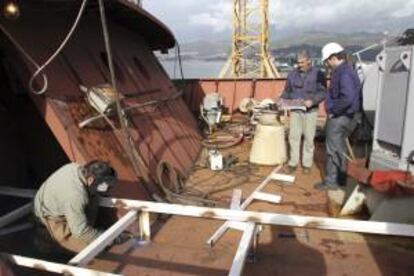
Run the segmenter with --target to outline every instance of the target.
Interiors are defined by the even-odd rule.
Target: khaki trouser
[[[288,165],[294,167],[298,166],[300,158],[300,149],[302,134],[304,137],[302,156],[302,165],[309,168],[313,166],[314,144],[314,139],[316,130],[317,120],[318,115],[317,111],[304,112],[296,111],[298,112],[291,112],[290,118],[289,131],[290,158]]]
[[[78,238],[74,237],[70,231],[69,227],[65,218],[43,218],[42,221],[45,225],[49,233],[53,239],[55,241],[61,246],[67,250],[78,253],[88,245],[88,243]]]

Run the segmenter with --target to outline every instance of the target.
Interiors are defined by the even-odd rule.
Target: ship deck
[[[256,256],[256,262],[246,264],[244,275],[408,275],[413,271],[414,243],[410,238],[389,237],[320,230],[265,226],[260,236]],[[219,221],[181,217],[172,217],[167,219],[153,236],[151,243],[145,246],[140,246],[133,242],[114,249],[102,255],[89,266],[92,268],[120,272],[126,275],[226,275],[230,268],[241,237],[241,231],[229,230],[212,249],[206,244],[207,240],[223,222]],[[283,199],[282,204],[274,204],[255,201],[249,206],[249,210],[328,217],[333,215],[338,211],[336,205],[330,201],[327,193],[315,190],[312,185],[321,179],[321,169],[324,163],[324,143],[317,143],[315,164],[310,175],[304,175],[299,168],[295,174],[296,180],[293,185],[285,185],[275,181],[265,187],[266,192],[282,195]],[[274,168],[249,164],[248,159],[251,141],[246,141],[240,145],[223,152],[224,155],[232,154],[238,157],[239,164],[227,171],[214,172],[207,168],[196,168],[189,179],[187,185],[196,187],[206,192],[213,192],[212,196],[228,202],[234,188],[242,189],[244,199],[253,191]]]
[[[264,226],[264,231],[260,234],[255,263],[246,263],[243,275],[410,275],[414,269],[414,242],[409,238],[391,237],[299,228]],[[144,244],[134,240],[105,252],[89,263],[88,268],[127,275],[226,275],[230,268],[241,237],[241,231],[230,230],[211,248],[206,244],[207,240],[222,223],[222,221],[174,216],[161,218],[152,225],[152,238],[150,243]],[[315,164],[310,175],[304,175],[299,168],[295,174],[296,178],[295,184],[287,185],[276,181],[270,182],[264,191],[283,196],[281,205],[254,201],[247,210],[328,217],[335,216],[338,210],[326,193],[313,189],[313,184],[321,179],[322,169],[324,162],[324,143],[316,142]],[[187,186],[208,192],[215,198],[228,203],[235,188],[242,189],[244,199],[253,191],[274,168],[249,164],[248,157],[251,141],[247,140],[236,147],[222,151],[223,155],[232,154],[238,157],[239,162],[229,170],[214,172],[207,168],[195,167],[187,182]],[[32,243],[32,236],[28,231],[18,233],[10,237],[1,237],[0,247],[2,251],[29,256],[38,257],[35,248],[26,245]],[[47,259],[54,261],[65,262],[69,259],[48,253]]]

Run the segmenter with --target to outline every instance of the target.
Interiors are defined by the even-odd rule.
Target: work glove
[[[113,244],[114,245],[119,245],[123,244],[133,238],[133,234],[128,231],[123,231],[118,237],[114,239]]]

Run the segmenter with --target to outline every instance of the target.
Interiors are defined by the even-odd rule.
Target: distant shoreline
[[[216,62],[220,61],[225,62],[228,60],[225,58],[218,57],[216,58],[212,58],[194,57],[187,57],[183,56],[180,58],[184,61],[197,61],[212,62]],[[158,57],[160,61],[173,61],[177,58],[175,57],[169,57],[165,58],[161,57]]]

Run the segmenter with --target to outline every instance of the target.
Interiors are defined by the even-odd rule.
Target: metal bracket
[[[376,60],[380,70],[383,71],[385,71],[385,65],[386,55],[385,57],[384,53],[379,53],[381,54],[377,55]]]
[[[278,173],[282,168],[282,164],[272,171],[270,175],[249,195],[249,197],[244,200],[242,204],[240,204],[241,198],[241,190],[234,190],[231,205],[231,209],[236,210],[244,210],[254,201],[252,200],[258,199],[258,194],[261,200],[264,198],[273,202],[274,203],[279,202],[283,199],[277,195],[272,195],[264,193],[258,193],[272,180],[279,179],[288,180],[294,181],[294,177],[293,179],[288,176],[279,174]],[[215,244],[226,231],[230,228],[241,230],[245,229],[246,222],[238,223],[233,223],[233,221],[227,221],[220,226],[212,236],[208,239],[206,243],[211,247]]]
[[[403,51],[400,55],[400,59],[404,66],[407,70],[410,70],[411,66],[411,51]]]

